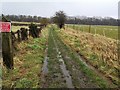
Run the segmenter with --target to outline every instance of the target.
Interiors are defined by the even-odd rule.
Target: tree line
[[[87,17],[83,18],[79,17],[74,17],[76,16],[72,17],[66,16],[64,12],[62,13],[64,14],[60,15],[66,17],[65,23],[68,24],[76,24],[91,25],[107,25],[118,26],[118,19],[115,19],[110,17],[108,18],[109,17],[105,18],[99,17],[101,18],[93,17]],[[6,15],[4,16],[12,21],[25,22],[39,22],[43,20],[44,19],[48,19],[50,23],[56,22],[57,21],[53,21],[53,17],[49,18],[37,16],[32,16],[28,15],[30,16],[22,15]],[[59,16],[59,13],[58,14]]]
[[[118,19],[116,19],[109,17],[104,18],[100,17],[101,18],[94,17],[90,18],[92,17],[87,17],[82,19],[78,17],[79,18],[75,17],[68,17],[67,21],[65,22],[68,24],[77,24],[90,25],[105,25],[118,26]]]
[[[5,17],[11,21],[25,22],[38,22],[43,18],[39,16],[33,16],[27,15],[29,16],[23,15],[4,15]]]

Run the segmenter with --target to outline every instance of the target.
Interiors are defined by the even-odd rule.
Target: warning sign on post
[[[0,22],[0,32],[11,32],[11,23],[9,22]]]

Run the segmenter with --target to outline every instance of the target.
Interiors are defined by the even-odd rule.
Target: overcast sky
[[[94,16],[109,17],[118,18],[118,4],[119,0],[9,0],[9,3],[8,0],[3,0],[1,1],[0,2],[1,4],[2,2],[2,13],[4,14],[8,14],[12,15],[10,14],[21,15],[35,15],[40,16],[49,17],[53,16],[56,11],[62,10],[69,16]],[[1,5],[0,3],[0,7],[1,9]]]

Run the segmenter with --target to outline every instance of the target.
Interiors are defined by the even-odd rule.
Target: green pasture
[[[22,22],[12,21],[12,23],[24,24],[29,24],[33,23],[35,24],[39,24],[41,23],[33,22]]]
[[[95,34],[97,34],[105,36],[109,38],[116,39],[118,39],[118,26],[109,26],[95,25],[78,25],[68,24],[65,26],[72,28],[76,30],[84,31],[85,32],[89,32],[90,30],[90,33]]]
[[[20,30],[20,28],[28,28],[28,26],[12,26],[11,31],[16,32],[18,30]]]

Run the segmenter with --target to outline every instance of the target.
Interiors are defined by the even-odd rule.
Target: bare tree
[[[58,25],[59,28],[63,28],[66,20],[66,15],[63,11],[59,11],[57,12],[56,12],[54,17],[53,18],[53,22]]]

